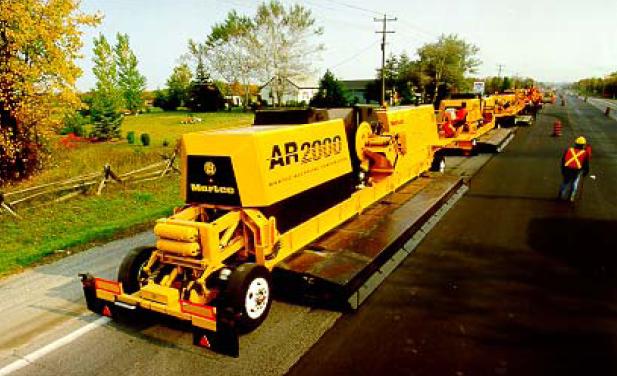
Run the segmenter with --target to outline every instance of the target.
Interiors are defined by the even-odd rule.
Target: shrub
[[[145,146],[149,146],[150,144],[150,138],[149,134],[145,133],[142,133],[140,137],[142,145]]]
[[[60,130],[60,134],[64,135],[72,133],[76,136],[83,137],[87,134],[84,126],[87,125],[90,121],[89,117],[82,116],[78,111],[74,115],[68,116],[64,119],[64,127]]]
[[[129,131],[127,134],[127,140],[129,144],[134,144],[135,142],[135,132],[133,131]]]

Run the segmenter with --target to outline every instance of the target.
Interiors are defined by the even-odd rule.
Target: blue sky
[[[393,0],[368,1],[364,0],[311,0],[298,2],[311,9],[325,31],[321,39],[326,49],[314,66],[317,77],[329,67],[341,79],[361,79],[374,77],[376,68],[380,65],[379,35],[374,32],[381,26],[372,19],[384,12],[399,19],[388,27],[396,32],[388,35],[389,41],[387,51],[394,53],[406,51],[413,56],[416,49],[425,43],[434,41],[442,33],[455,33],[478,46],[483,63],[477,75],[497,75],[497,64],[504,64],[503,74],[529,76],[542,81],[570,81],[592,75],[600,76],[617,70],[617,0],[520,0],[516,1],[482,0],[397,1]],[[213,24],[222,21],[229,10],[235,9],[241,13],[252,15],[259,2],[249,0],[82,0],[82,9],[87,12],[99,11],[105,15],[101,26],[85,30],[84,39],[83,59],[78,62],[85,72],[78,82],[79,90],[87,90],[93,87],[95,81],[91,71],[92,38],[101,33],[112,40],[118,32],[127,33],[140,63],[140,70],[147,77],[149,89],[162,88],[178,59],[185,52],[188,38],[203,40]],[[282,0],[287,5],[294,1]]]

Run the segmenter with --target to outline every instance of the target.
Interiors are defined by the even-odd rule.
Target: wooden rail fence
[[[101,172],[86,174],[59,181],[7,192],[0,192],[0,214],[7,213],[16,218],[21,218],[18,213],[18,208],[35,200],[45,200],[45,204],[64,201],[90,192],[96,187],[95,194],[100,196],[107,185],[113,184],[124,185],[155,180],[159,179],[171,173],[180,172],[176,165],[177,151],[168,156],[162,155],[164,160],[141,168],[120,174],[115,173],[110,164],[105,164]]]

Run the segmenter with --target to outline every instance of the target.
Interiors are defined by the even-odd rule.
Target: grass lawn
[[[150,223],[156,219],[170,214],[173,208],[182,204],[179,195],[179,176],[171,175],[159,180],[130,185],[123,187],[116,185],[106,188],[101,196],[88,195],[64,202],[28,208],[18,206],[17,211],[24,219],[16,220],[4,213],[0,215],[0,276],[17,271],[38,262],[47,256],[95,242],[113,239],[118,234],[135,227]],[[6,190],[12,190],[102,170],[104,163],[110,163],[117,172],[133,170],[145,165],[162,160],[160,154],[172,152],[176,139],[188,132],[247,125],[252,123],[252,114],[232,113],[211,113],[194,115],[203,119],[201,124],[184,125],[179,122],[186,118],[186,113],[159,113],[126,117],[123,123],[123,136],[129,131],[135,131],[138,141],[140,133],[150,133],[151,146],[129,145],[125,140],[116,142],[95,144],[81,144],[72,149],[67,149],[59,144],[55,145],[51,162],[46,170],[28,180]],[[163,140],[169,140],[169,147],[162,147]]]
[[[161,161],[161,154],[168,154],[172,152],[177,140],[183,134],[198,131],[251,125],[253,118],[253,113],[222,112],[216,113],[195,113],[194,116],[204,120],[199,124],[181,124],[181,121],[187,118],[187,112],[165,112],[167,113],[145,114],[125,117],[122,126],[122,140],[111,142],[94,144],[84,143],[76,143],[74,148],[68,149],[59,142],[60,137],[51,140],[52,158],[45,170],[29,179],[20,183],[15,187],[9,187],[6,191],[55,181],[102,170],[104,164],[109,163],[114,171],[120,173],[136,169],[149,164]],[[141,145],[140,136],[143,132],[150,135],[151,144],[147,148]],[[130,131],[134,131],[136,135],[136,142],[133,146],[126,142],[126,134]],[[162,146],[166,139],[168,147]]]

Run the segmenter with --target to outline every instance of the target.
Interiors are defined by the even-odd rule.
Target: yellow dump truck
[[[188,322],[193,326],[195,344],[238,356],[237,333],[255,329],[267,317],[272,301],[272,268],[314,240],[358,214],[382,198],[442,161],[434,159],[440,143],[432,105],[412,108],[361,108],[333,111],[308,111],[298,119],[287,112],[258,114],[252,127],[199,132],[183,135],[181,145],[181,191],[186,204],[169,217],[158,220],[154,230],[157,240],[154,246],[137,248],[129,252],[120,265],[117,280],[100,279],[89,274],[80,275],[89,309],[100,314],[114,316],[142,311],[152,311]]]

